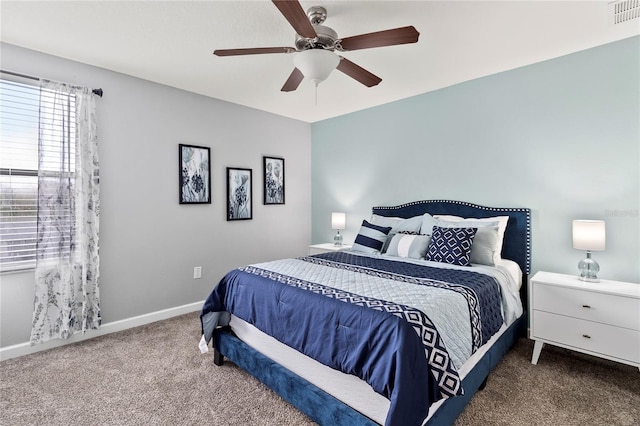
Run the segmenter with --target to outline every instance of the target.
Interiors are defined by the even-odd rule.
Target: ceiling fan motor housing
[[[296,34],[295,48],[299,51],[315,48],[319,48],[323,49],[334,50],[338,36],[336,32],[332,28],[318,24],[314,24],[313,27],[315,30],[317,35],[317,39],[309,39]]]

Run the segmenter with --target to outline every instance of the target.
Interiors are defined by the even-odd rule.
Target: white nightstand
[[[333,243],[324,243],[311,245],[310,244],[308,254],[311,255],[319,254],[323,253],[347,250],[351,249],[352,246],[343,244],[344,245],[337,246]]]
[[[530,336],[535,342],[531,364],[537,364],[543,345],[546,343],[634,366],[640,368],[640,284],[603,280],[598,283],[584,282],[573,276],[538,271],[531,280],[529,295],[531,313]]]

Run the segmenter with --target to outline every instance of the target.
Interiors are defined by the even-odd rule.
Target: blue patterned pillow
[[[380,253],[381,250],[387,238],[388,234],[392,228],[390,227],[385,227],[374,225],[364,220],[363,221],[359,233],[356,238],[352,247],[352,251],[359,251],[367,253]]]
[[[437,226],[433,226],[433,233],[425,258],[426,260],[462,266],[470,266],[470,255],[473,241],[478,228],[445,228]]]

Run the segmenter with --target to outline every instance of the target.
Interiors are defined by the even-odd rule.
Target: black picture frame
[[[263,205],[278,205],[285,204],[285,162],[284,158],[267,156],[263,156]]]
[[[242,220],[252,220],[252,215],[253,198],[252,193],[252,169],[227,167],[227,221]]]
[[[179,144],[179,204],[211,204],[211,173],[210,148],[208,147],[183,144]]]

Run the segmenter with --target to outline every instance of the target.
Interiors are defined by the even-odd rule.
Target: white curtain
[[[37,255],[35,292],[31,344],[58,338],[66,339],[76,332],[99,328],[101,321],[99,298],[99,258],[98,253],[99,231],[99,167],[96,129],[95,100],[91,90],[43,80],[41,84],[40,99],[38,196]]]

